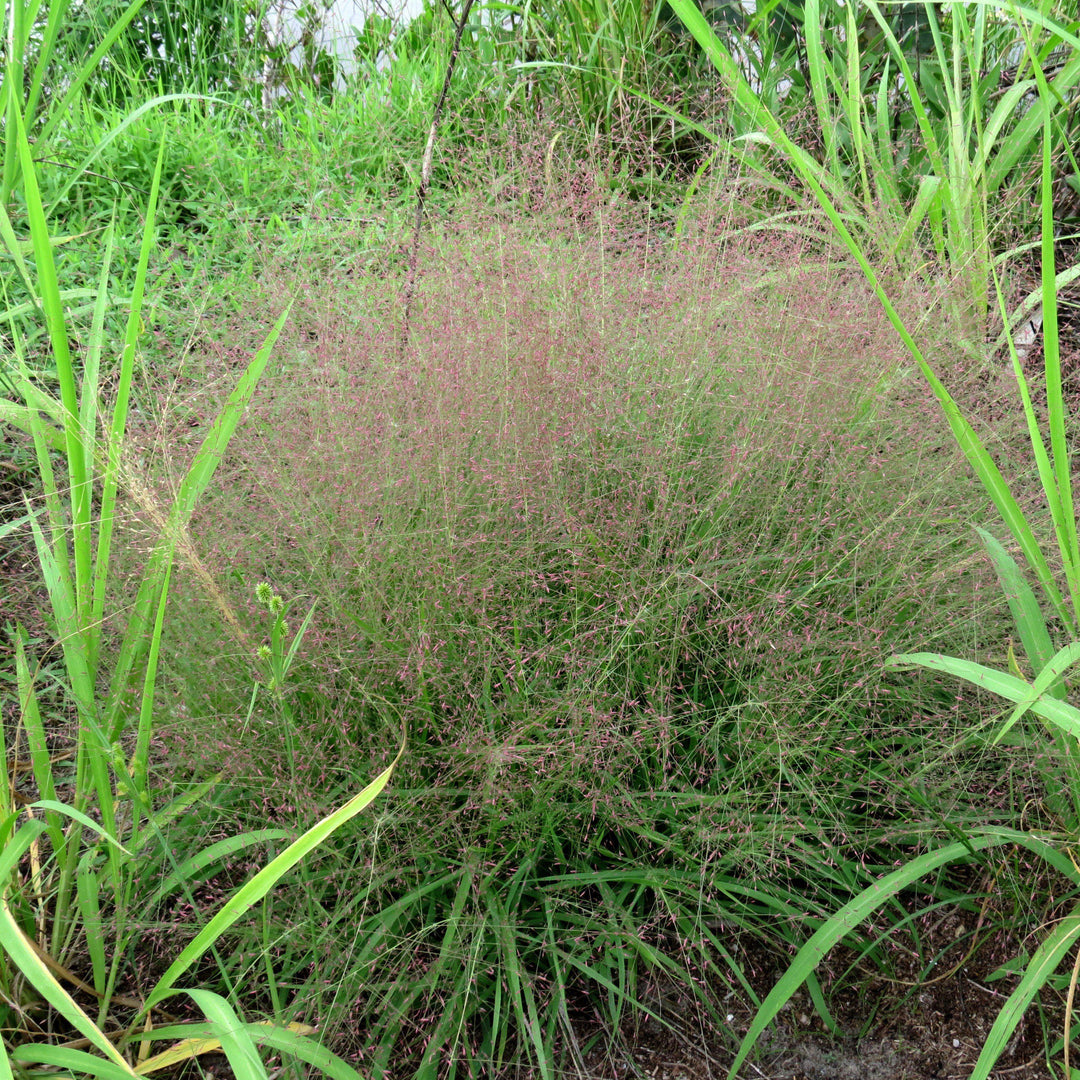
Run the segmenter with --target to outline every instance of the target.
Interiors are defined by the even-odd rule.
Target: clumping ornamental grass
[[[158,727],[163,752],[196,781],[226,766],[216,800],[238,830],[315,819],[361,772],[386,767],[404,727],[410,746],[371,832],[337,838],[301,876],[302,916],[281,900],[246,932],[274,944],[273,997],[289,996],[363,1072],[479,1073],[524,1060],[553,1073],[558,1055],[583,1055],[591,1030],[613,1037],[643,1011],[674,1023],[653,995],[664,978],[719,1032],[716,986],[752,995],[738,968],[742,934],[796,945],[897,846],[922,852],[946,822],[973,824],[976,811],[952,764],[963,732],[955,693],[883,674],[884,658],[934,632],[943,649],[1004,649],[974,586],[990,583],[976,547],[935,524],[980,511],[948,451],[927,468],[926,423],[895,403],[905,383],[893,334],[867,289],[781,237],[747,240],[714,214],[686,231],[678,260],[641,248],[614,257],[594,235],[469,219],[431,238],[409,358],[397,361],[396,280],[344,277],[311,290],[295,277],[268,283],[267,296],[300,289],[280,370],[266,377],[192,526],[194,541],[243,626],[254,620],[252,583],[266,579],[310,621],[284,691],[294,723],[249,701],[248,649],[207,607],[199,582],[179,572],[162,670],[178,715]],[[227,349],[193,346],[160,399],[210,417]],[[141,436],[151,457],[170,429],[165,415]],[[944,559],[970,567],[964,587],[938,571]],[[183,450],[169,444],[156,469],[183,466]]]

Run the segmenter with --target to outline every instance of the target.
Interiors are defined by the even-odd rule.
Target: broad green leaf
[[[206,990],[192,989],[187,992],[204,1013],[228,1060],[230,1068],[236,1080],[266,1080],[266,1070],[250,1036],[231,1005],[218,994]]]
[[[134,1074],[128,1068],[119,1066],[115,1062],[98,1057],[82,1050],[62,1046],[30,1043],[17,1046],[12,1053],[13,1058],[21,1064],[44,1064],[60,1070],[67,1070],[75,1076],[86,1076],[97,1077],[101,1080],[130,1080]]]
[[[1035,689],[1036,684],[1030,684],[1012,675],[974,662],[932,653],[896,655],[886,662],[886,666],[894,668],[912,665],[943,672],[1011,701],[1022,708],[1010,720],[1006,727],[1010,727],[1023,712],[1029,709],[1072,736],[1080,738],[1080,710],[1065,701],[1038,695]],[[1058,653],[1040,675],[1045,677],[1047,687],[1065,671],[1080,656],[1080,643],[1073,643]]]
[[[295,1022],[283,1027],[269,1022],[252,1022],[239,1025],[255,1044],[268,1046],[308,1063],[335,1080],[361,1080],[360,1074],[340,1058],[309,1036],[315,1035],[315,1028]],[[173,1068],[203,1053],[218,1051],[220,1045],[209,1024],[199,1023],[190,1025],[174,1025],[154,1029],[150,1032],[134,1034],[131,1041],[160,1040],[178,1040],[176,1045],[149,1058],[135,1069],[140,1076],[146,1076],[165,1068]]]
[[[992,560],[1031,668],[1035,673],[1044,670],[1051,659],[1053,648],[1044,617],[1033,592],[1016,563],[999,542],[985,529],[977,527],[977,531]],[[1053,690],[1054,696],[1064,698],[1064,686],[1058,683]]]

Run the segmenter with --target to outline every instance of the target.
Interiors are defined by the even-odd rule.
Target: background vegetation
[[[460,12],[432,5],[410,23],[374,16],[356,37],[353,73],[318,43],[319,7],[298,9],[299,37],[283,38],[275,12],[233,2],[10,4],[4,59],[1,555],[6,593],[0,661],[9,782],[0,786],[0,995],[6,1077],[43,1064],[66,1075],[144,1075],[224,1052],[236,1076],[265,1077],[272,1061],[344,1077],[584,1072],[650,1024],[708,1032],[733,1073],[799,984],[826,1030],[843,994],[880,980],[921,982],[994,938],[1011,997],[977,1059],[985,1077],[1029,1010],[1048,1009],[1043,1057],[1068,1076],[1069,974],[1057,968],[1080,932],[1072,847],[1080,814],[1079,712],[1067,678],[1076,659],[1080,561],[1070,483],[1078,379],[1070,300],[1075,272],[1077,23],[1066,7],[770,1],[751,15],[734,5],[569,3],[472,6],[446,103],[436,112]],[[420,245],[410,231],[433,116],[439,127]],[[928,928],[943,907],[976,916],[947,948]],[[837,941],[857,959],[817,968]]]

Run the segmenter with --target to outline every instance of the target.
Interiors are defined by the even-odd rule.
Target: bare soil
[[[848,976],[842,989],[830,988],[827,973],[819,970],[832,1015],[842,1034],[831,1035],[803,988],[759,1040],[756,1051],[738,1073],[740,1080],[967,1080],[1017,977],[990,978],[1009,956],[1015,956],[1024,945],[1000,931],[990,932],[972,952],[969,942],[978,922],[977,913],[943,910],[936,924],[921,936],[924,954],[940,954],[948,970],[931,980],[917,981],[917,960],[900,961],[888,978],[880,975]],[[757,1010],[744,994],[729,993],[722,1003],[729,1030],[708,1035],[692,1009],[671,1001],[657,1008],[666,1024],[651,1020],[625,1033],[627,1052],[592,1051],[584,1061],[587,1080],[619,1080],[630,1075],[662,1080],[715,1080],[726,1077],[738,1047]],[[1055,1075],[1047,1064],[1047,1042],[1061,1037],[1064,1018],[1063,1002],[1049,989],[1025,1014],[991,1074],[992,1080],[1044,1080]],[[762,999],[784,972],[785,959],[770,950],[741,952],[754,992]],[[843,972],[856,957],[840,949],[829,955],[834,970]]]

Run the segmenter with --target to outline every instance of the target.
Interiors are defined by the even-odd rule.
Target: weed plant
[[[895,403],[913,390],[889,328],[865,287],[777,235],[752,240],[707,217],[685,230],[677,256],[658,238],[614,255],[596,234],[461,218],[430,241],[410,356],[397,359],[398,281],[366,275],[268,279],[266,296],[301,286],[284,364],[264,382],[192,527],[209,569],[246,625],[254,582],[265,579],[312,616],[287,689],[294,725],[250,703],[249,647],[208,611],[197,581],[178,582],[163,660],[175,718],[158,726],[163,755],[194,780],[224,766],[220,803],[239,829],[313,820],[362,774],[390,762],[403,724],[411,747],[373,832],[336,840],[301,881],[299,912],[285,896],[248,934],[274,943],[275,987],[364,1071],[487,1072],[523,1058],[550,1072],[554,1053],[579,1054],[596,1021],[609,1036],[656,1005],[652,988],[664,976],[715,1025],[716,986],[740,986],[739,939],[746,934],[796,944],[880,865],[988,812],[956,778],[956,756],[976,702],[928,679],[916,684],[881,673],[887,655],[929,635],[944,647],[999,655],[1004,650],[978,550],[939,525],[981,511],[937,422]],[[163,397],[210,416],[230,350],[199,345]],[[160,476],[185,463],[164,416],[141,436]],[[987,756],[968,772],[973,791],[1004,762]],[[943,563],[966,567],[966,582],[939,572]],[[1014,821],[1015,805],[989,811]]]

